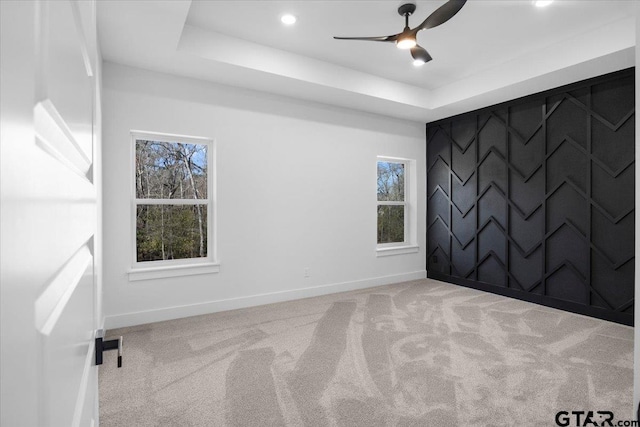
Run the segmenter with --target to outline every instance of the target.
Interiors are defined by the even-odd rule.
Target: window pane
[[[136,198],[145,198],[178,199],[207,199],[207,145],[201,144],[174,143],[144,140],[136,140]]]
[[[404,206],[388,205],[378,205],[378,233],[377,244],[403,242],[404,240]]]
[[[405,165],[401,163],[387,162],[377,162],[377,193],[378,201],[405,201]]]
[[[136,233],[137,261],[150,261],[207,257],[207,205],[137,205],[137,229]]]

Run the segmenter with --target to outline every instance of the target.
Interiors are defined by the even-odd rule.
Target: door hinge
[[[99,365],[103,364],[103,351],[118,350],[117,364],[118,368],[122,367],[123,339],[122,335],[121,337],[115,339],[104,341],[104,330],[98,330],[96,334],[95,343],[95,364]]]

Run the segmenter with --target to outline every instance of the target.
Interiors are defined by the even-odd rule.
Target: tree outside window
[[[378,161],[377,166],[377,243],[381,244],[402,243],[406,241],[407,210],[407,206],[405,194],[405,184],[406,164],[402,162],[384,161]]]
[[[208,233],[210,228],[209,170],[209,145],[205,143],[179,142],[157,138],[135,137],[135,238],[136,262],[164,261],[207,258],[210,254]]]

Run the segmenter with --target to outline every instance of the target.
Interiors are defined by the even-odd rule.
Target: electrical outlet
[[[306,278],[310,277],[310,270],[309,268],[305,268],[304,271],[304,277]]]

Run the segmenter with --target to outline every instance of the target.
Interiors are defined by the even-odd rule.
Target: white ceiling
[[[401,1],[151,1],[103,0],[98,3],[99,34],[103,57],[108,61],[300,98],[397,117],[425,122],[634,65],[636,1],[557,0],[548,8],[536,8],[530,0],[469,1],[450,21],[436,28],[419,32],[418,40],[435,59],[420,68],[413,67],[409,53],[398,49],[391,43],[334,40],[332,36],[382,36],[402,31],[403,19],[395,12]],[[441,1],[419,1],[409,24],[415,26],[445,2]],[[298,16],[298,22],[289,28],[280,23],[279,16],[288,12]]]

